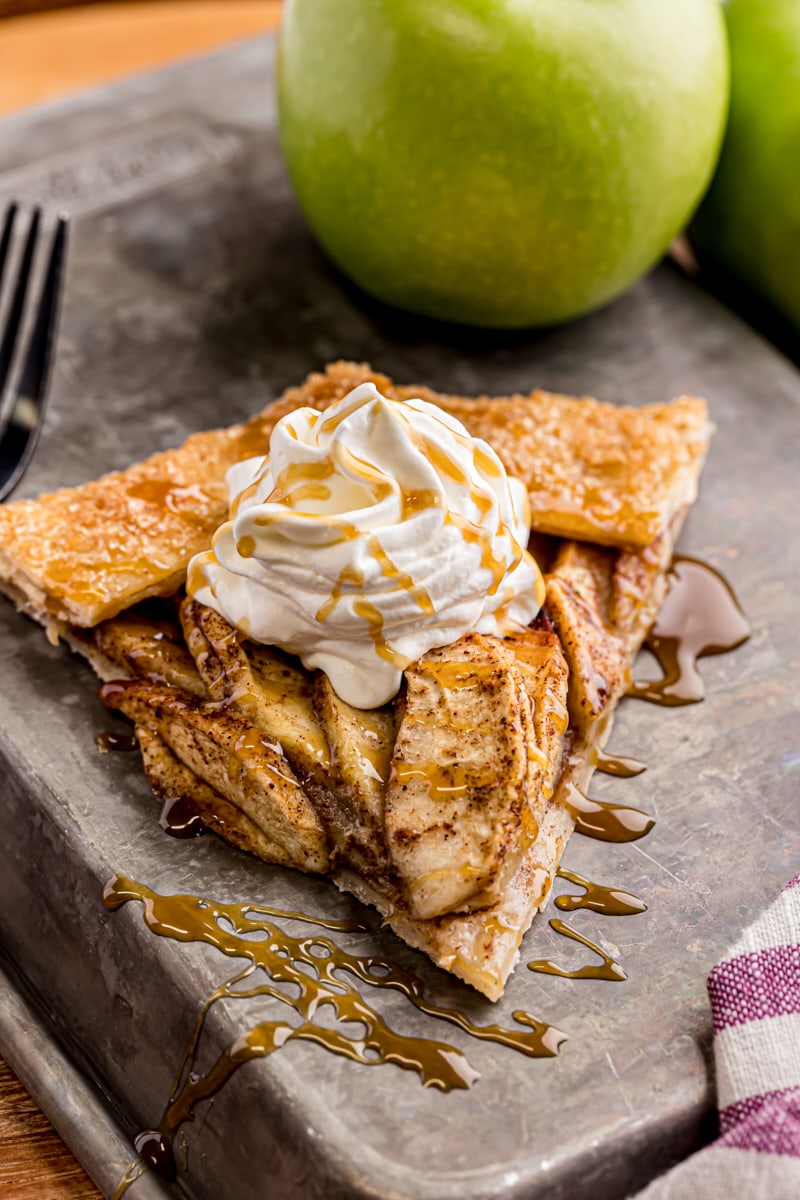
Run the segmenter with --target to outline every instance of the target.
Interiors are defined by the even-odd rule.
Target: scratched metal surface
[[[618,920],[580,912],[572,924],[617,952],[630,978],[624,983],[576,982],[532,975],[523,963],[545,955],[575,966],[587,956],[537,921],[503,1001],[493,1009],[379,930],[352,943],[384,953],[419,972],[439,1000],[460,1005],[478,1020],[506,1020],[520,1007],[555,1023],[571,1036],[558,1060],[532,1061],[409,1011],[399,995],[375,1001],[400,1030],[453,1040],[482,1074],[472,1091],[441,1095],[399,1068],[358,1066],[299,1042],[242,1071],[189,1131],[190,1152],[181,1184],[191,1196],[231,1200],[390,1197],[408,1200],[580,1200],[624,1197],[697,1143],[712,1103],[705,973],[727,944],[800,865],[796,795],[800,764],[797,485],[800,378],[796,369],[701,290],[665,266],[604,312],[560,330],[514,336],[463,334],[396,316],[347,289],[319,256],[292,199],[278,155],[271,97],[271,45],[259,42],[6,121],[0,128],[0,192],[71,209],[76,217],[61,342],[47,431],[23,493],[77,482],[181,440],[188,431],[244,417],[329,358],[368,359],[395,376],[465,393],[546,387],[639,404],[691,390],[708,396],[717,429],[699,503],[684,530],[682,549],[719,565],[734,585],[755,626],[750,643],[732,656],[705,660],[708,700],[699,708],[668,711],[623,703],[611,746],[647,760],[649,772],[635,781],[597,780],[594,793],[641,805],[658,816],[647,841],[615,848],[574,837],[565,860],[572,869],[633,890],[650,905],[646,915]],[[100,904],[101,885],[117,870],[162,891],[185,891],[345,916],[356,908],[325,883],[256,863],[209,837],[183,844],[164,837],[135,757],[95,753],[94,734],[116,724],[97,702],[92,673],[5,604],[0,612],[0,746],[6,762],[0,818],[2,947],[42,1006],[44,1022],[102,1090],[117,1122],[129,1132],[157,1123],[199,1005],[230,966],[211,950],[168,943],[146,933],[136,906],[109,915]],[[219,1047],[248,1021],[230,1007],[210,1021],[210,1040]]]

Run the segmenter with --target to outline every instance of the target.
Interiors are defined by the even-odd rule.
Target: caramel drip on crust
[[[164,510],[179,514],[191,521],[193,514],[192,510],[206,501],[206,494],[201,484],[197,483],[185,486],[166,479],[150,478],[129,485],[126,489],[127,495],[131,498]]]
[[[267,748],[283,758],[283,748],[276,742],[271,741],[255,727],[252,727],[238,738],[229,757],[231,778],[235,780],[241,767],[254,774],[261,772],[280,778],[283,782],[297,788],[301,787],[298,781],[292,774],[286,763],[288,774],[284,774],[275,766],[264,761],[264,749]]]
[[[559,868],[556,875],[584,889],[581,895],[561,894],[554,901],[556,907],[562,911],[573,911],[584,909],[607,916],[621,916],[636,915],[646,911],[647,905],[633,894],[618,887],[606,886],[587,879],[564,868]]]
[[[417,1073],[423,1085],[447,1090],[470,1087],[479,1076],[456,1046],[432,1039],[395,1033],[368,1001],[358,985],[400,991],[419,1012],[452,1024],[475,1039],[502,1045],[531,1057],[554,1057],[567,1035],[521,1010],[513,1011],[514,1027],[475,1024],[465,1013],[428,1001],[422,981],[387,958],[347,953],[330,938],[319,934],[293,937],[271,918],[305,922],[328,929],[350,932],[366,930],[359,922],[325,920],[300,912],[277,909],[266,905],[226,904],[189,895],[163,896],[125,876],[117,875],[105,887],[102,900],[112,911],[135,899],[142,903],[145,923],[154,934],[182,942],[200,942],[213,946],[228,957],[246,960],[246,965],[211,993],[201,1010],[179,1066],[159,1128],[142,1132],[134,1142],[142,1162],[171,1178],[176,1173],[175,1140],[181,1126],[192,1119],[198,1102],[212,1098],[242,1064],[278,1051],[291,1040],[308,1041],[365,1066],[391,1064]],[[284,1006],[299,1024],[279,1019],[264,1019],[233,1040],[203,1074],[197,1068],[205,1021],[214,1004],[220,999],[259,998]],[[315,1024],[315,1015],[323,1009],[332,1010],[336,1026]],[[121,1196],[135,1172],[132,1164],[116,1194]]]
[[[700,658],[733,650],[747,640],[750,634],[749,624],[731,588],[721,574],[707,564],[691,558],[678,556],[674,560],[668,576],[668,590],[658,615],[645,643],[656,658],[664,676],[658,681],[634,681],[628,694],[636,698],[667,707],[697,703],[705,697],[705,687],[696,665]]]
[[[596,943],[580,934],[558,918],[552,918],[549,922],[550,927],[557,933],[581,944],[595,953],[602,959],[601,964],[589,965],[569,971],[546,959],[533,960],[527,964],[529,970],[570,979],[584,979],[614,981],[623,981],[628,977],[619,963]]]

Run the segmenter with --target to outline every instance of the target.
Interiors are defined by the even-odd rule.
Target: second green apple
[[[557,322],[604,304],[655,263],[695,209],[712,174],[722,135],[728,99],[728,66],[724,27],[717,0],[287,0],[279,45],[278,93],[281,140],[291,178],[308,221],[329,256],[362,287],[385,301],[420,313],[476,325],[516,327]]]

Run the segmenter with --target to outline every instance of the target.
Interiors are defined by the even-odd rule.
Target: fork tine
[[[13,228],[18,209],[17,202],[12,202],[7,206],[2,235],[0,235],[0,287],[2,284],[3,276],[11,240]]]
[[[4,336],[0,348],[0,397],[5,387],[13,358],[27,291],[41,216],[41,209],[36,208],[32,216],[8,315]]]
[[[59,218],[47,266],[36,315],[20,376],[18,388],[5,429],[0,426],[0,502],[14,489],[24,473],[36,447],[43,422],[49,372],[52,361],[67,243],[68,218],[62,214]]]
[[[38,406],[42,402],[52,355],[62,274],[65,255],[68,221],[62,214],[59,218],[43,285],[36,317],[22,371],[18,390],[20,397],[31,398]]]

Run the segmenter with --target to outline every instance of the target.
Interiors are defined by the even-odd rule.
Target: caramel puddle
[[[750,636],[749,624],[730,586],[721,574],[708,565],[692,558],[675,556],[668,577],[668,590],[656,620],[645,642],[662,669],[663,678],[655,681],[635,681],[628,692],[632,697],[668,707],[697,703],[705,697],[705,687],[696,664],[701,657],[732,651]]]
[[[423,1085],[448,1090],[470,1087],[479,1076],[462,1052],[453,1044],[394,1032],[351,981],[401,992],[418,1011],[453,1024],[474,1038],[506,1046],[532,1057],[555,1057],[567,1035],[520,1009],[511,1014],[519,1028],[475,1024],[463,1013],[426,1000],[422,981],[387,958],[349,954],[320,933],[295,939],[269,917],[307,922],[328,930],[363,931],[367,927],[353,922],[333,921],[261,905],[220,903],[189,895],[163,896],[125,876],[117,875],[104,888],[104,905],[114,911],[133,899],[142,902],[145,924],[155,934],[184,942],[205,942],[230,957],[247,960],[245,967],[215,989],[203,1005],[179,1067],[159,1129],[142,1131],[134,1143],[142,1161],[165,1175],[175,1175],[174,1141],[180,1126],[193,1119],[197,1103],[212,1098],[239,1067],[254,1058],[264,1058],[294,1039],[309,1041],[368,1067],[389,1063],[417,1073]],[[208,1013],[217,1000],[256,997],[279,1002],[302,1020],[298,1025],[279,1019],[263,1020],[232,1041],[206,1072],[197,1072],[198,1049]],[[332,1028],[315,1023],[315,1015],[323,1008],[332,1009],[339,1026]]]
[[[560,791],[559,800],[574,817],[576,831],[599,840],[616,843],[624,843],[636,840],[648,834],[655,824],[655,820],[639,809],[609,801],[592,800],[571,783],[567,783]]]
[[[647,905],[632,893],[617,887],[602,885],[563,868],[559,868],[556,875],[584,889],[583,893],[578,895],[562,894],[555,899],[555,906],[562,911],[573,911],[585,909],[604,915],[613,916],[637,915],[646,911]]]
[[[529,970],[570,979],[586,979],[612,981],[625,981],[627,974],[618,962],[604,951],[599,945],[580,934],[558,918],[550,918],[549,925],[556,933],[578,942],[599,956],[603,962],[596,965],[591,964],[569,971],[546,959],[533,960],[527,964]]]
[[[633,757],[616,755],[597,750],[595,757],[595,766],[597,771],[618,778],[633,778],[647,770],[646,764]]]
[[[139,748],[136,736],[110,731],[103,731],[95,735],[95,746],[100,753],[119,752],[131,752]]]
[[[206,824],[196,809],[194,804],[190,798],[180,796],[165,798],[162,803],[159,819],[159,824],[164,831],[171,836],[180,839],[187,839],[199,836],[206,831]]]

